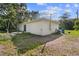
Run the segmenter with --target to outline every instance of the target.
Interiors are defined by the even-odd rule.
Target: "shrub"
[[[74,28],[75,30],[79,30],[79,20],[76,20],[74,23],[73,29]]]
[[[0,33],[0,40],[4,40],[11,39],[11,36],[8,34],[4,33]]]

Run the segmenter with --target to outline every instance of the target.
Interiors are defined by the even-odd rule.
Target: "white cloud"
[[[62,10],[61,8],[54,6],[56,7],[49,6],[45,9],[47,10],[44,10],[40,11],[41,16],[50,16],[51,13],[53,15],[51,16],[56,16],[58,12]]]
[[[74,4],[74,7],[78,7],[79,5],[78,4]]]
[[[44,15],[45,16],[49,16],[51,12],[53,14],[55,13],[48,11],[50,10],[43,10],[39,12],[41,13],[40,14],[43,16]]]
[[[47,7],[48,12],[49,10],[49,14],[53,14],[54,15],[60,11],[62,10],[62,9],[56,6],[52,7],[53,6],[49,6],[50,7]]]
[[[64,12],[70,13],[71,11],[71,9],[65,9]]]
[[[70,4],[66,4],[67,9],[69,6],[70,8]]]
[[[46,3],[37,3],[37,5],[46,5]]]
[[[56,12],[62,10],[61,8],[54,6],[56,7],[53,7],[51,6],[46,8],[50,11]]]

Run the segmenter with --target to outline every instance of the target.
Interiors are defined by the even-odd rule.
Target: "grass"
[[[1,55],[17,55],[16,51],[17,53],[18,51],[18,55],[31,55],[29,56],[34,55],[79,55],[79,50],[78,52],[79,48],[78,45],[79,45],[78,41],[79,43],[79,39],[76,38],[79,38],[79,31],[71,30],[65,30],[65,34],[64,39],[59,39],[57,44],[55,40],[55,44],[54,42],[55,45],[54,46],[55,46],[58,46],[54,48],[52,44],[50,48],[49,47],[45,47],[44,52],[42,53],[39,52],[42,50],[43,46],[43,44],[47,43],[45,42],[54,41],[52,40],[60,37],[58,33],[58,35],[56,34],[52,34],[52,36],[48,35],[50,36],[44,36],[46,37],[41,36],[28,33],[26,33],[18,34],[11,39],[8,39],[7,37],[7,40],[2,39],[4,40],[1,39],[0,41],[0,45],[2,45],[6,48],[2,49],[5,50],[1,52],[4,53]],[[0,34],[0,35],[4,35],[2,34]],[[6,37],[6,35],[4,36]],[[71,33],[68,33],[69,32]],[[51,38],[53,39],[50,39]]]
[[[53,41],[52,44],[54,43],[54,45],[50,45],[50,47],[47,46],[47,48],[46,46],[43,53],[40,53],[40,51],[43,47],[44,46],[39,46],[38,48],[31,50],[26,53],[25,54],[25,55],[29,55],[36,56],[34,55],[39,56],[39,55],[42,56],[40,55],[45,56],[50,56],[48,55],[57,56],[66,56],[79,55],[79,45],[78,47],[79,43],[79,38],[78,40],[79,36],[79,31],[71,30],[65,30],[65,36],[64,34],[63,38]],[[69,31],[70,33],[71,34],[68,33]]]
[[[24,55],[27,51],[30,51],[37,48],[37,47],[41,46],[42,44],[45,44],[46,42],[53,40],[61,35],[60,35],[53,34],[48,36],[40,36],[40,35],[35,35],[30,33],[21,33],[21,34],[18,34],[12,37],[9,34],[6,34],[6,33],[0,33],[0,48],[1,48],[0,51],[1,51],[1,49],[4,51],[0,52],[0,53],[2,53],[2,54],[0,54],[0,55]],[[6,48],[1,48],[1,46]],[[51,37],[54,37],[51,39]],[[53,36],[52,36],[53,35]],[[49,38],[49,39],[48,38]],[[41,50],[41,49],[40,50]],[[28,53],[29,53],[29,52]]]
[[[34,48],[40,45],[41,44],[43,44],[39,41],[37,40],[39,39],[33,39],[35,40],[31,39],[30,38],[35,36],[37,36],[29,33],[23,33],[21,34],[17,34],[17,35],[13,37],[12,41],[17,48],[19,52],[20,53],[24,53],[24,52]]]
[[[14,49],[15,47],[13,44],[12,40],[11,42],[11,36],[9,34],[5,33],[0,33],[0,55],[2,55],[7,56],[5,55],[9,56],[12,55],[16,55],[16,50]],[[3,47],[4,47],[4,48],[3,49]]]
[[[15,47],[12,42],[12,41],[8,39],[6,40],[0,40],[0,47],[1,48],[0,51],[1,50],[3,51],[0,52],[2,56],[12,56],[16,55],[16,50],[14,49]],[[1,47],[5,47],[3,48],[2,49]]]
[[[65,30],[65,34],[67,34],[69,36],[75,37],[79,37],[79,30],[75,31],[77,30]],[[71,33],[68,33],[69,32]]]
[[[0,40],[4,40],[11,39],[11,36],[9,34],[5,33],[0,33]]]
[[[52,34],[52,36],[48,35],[50,36],[46,36],[44,37],[45,36],[36,35],[28,33],[23,33],[21,34],[17,34],[17,35],[13,37],[12,41],[17,48],[18,49],[18,53],[21,54],[22,54],[28,51],[29,50],[31,50],[38,47],[39,46],[46,43],[47,42],[52,40],[56,38],[60,36],[60,35],[53,34],[55,35]],[[52,39],[50,38],[53,37]],[[49,39],[48,40],[48,38],[49,38]],[[57,36],[57,37],[56,37],[56,36]]]

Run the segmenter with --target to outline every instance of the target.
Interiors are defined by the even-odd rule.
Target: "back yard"
[[[1,42],[0,45],[2,45],[2,47],[5,47],[5,49],[4,48],[1,48],[2,49],[2,52],[1,53],[2,53],[2,55],[24,55],[27,51],[29,51],[38,47],[41,46],[42,44],[45,44],[47,42],[51,41],[61,36],[61,35],[57,34],[48,35],[48,36],[39,36],[39,35],[30,34],[30,33],[22,33],[22,34],[17,34],[17,35],[11,38],[9,37],[8,38],[6,37],[6,40],[5,37],[1,38],[0,42]],[[7,51],[4,53],[4,51]],[[8,50],[6,50],[7,48]],[[39,49],[42,50],[42,49]],[[5,36],[5,35],[4,36]],[[9,35],[8,35],[9,36]],[[5,54],[6,53],[6,54]]]
[[[74,31],[66,30],[65,33],[66,34],[58,38],[53,41],[47,42],[45,47],[43,53],[39,53],[41,52],[40,48],[41,50],[43,46],[41,46],[36,49],[30,51],[25,54],[26,55],[46,55],[44,56],[49,55],[53,56],[51,55],[56,56],[66,56],[79,55],[79,31]],[[71,33],[68,33],[69,32]]]
[[[1,3],[0,6],[0,55],[5,56],[13,56],[17,55],[26,56],[41,56],[39,55],[46,56],[47,55],[51,56],[49,55],[56,56],[66,56],[75,55],[79,55],[79,17],[78,12],[79,12],[78,8],[79,6],[77,4],[71,3],[73,4],[61,3],[60,4],[54,3],[56,4],[51,3],[47,3],[44,5],[39,5],[35,3],[36,4],[22,3],[10,3],[4,4],[6,3]],[[53,32],[55,32],[58,31],[63,32],[63,33],[59,34]],[[64,29],[66,29],[68,30],[65,30],[65,34],[64,35]],[[42,35],[47,35],[47,36],[40,36]],[[69,7],[67,7],[65,6],[69,5]],[[26,32],[31,32],[29,33],[24,33]],[[49,36],[46,34],[50,34]],[[51,33],[53,33],[55,34],[51,34]],[[36,34],[38,35],[33,35]],[[69,8],[69,12],[68,10]],[[32,34],[30,33],[34,33]],[[59,6],[60,5],[62,6]],[[51,8],[52,7],[54,8]],[[43,12],[40,12],[41,11]],[[60,13],[61,12],[63,13]]]
[[[54,56],[60,55],[58,56],[63,55],[63,56],[70,55],[79,55],[79,31],[72,31],[66,30],[64,35],[57,34],[53,34],[46,36],[41,36],[28,33],[17,34],[17,35],[12,38],[10,37],[6,39],[2,38],[0,41],[0,55],[23,55],[27,56],[28,54],[28,56],[32,55],[30,56],[34,55],[32,56],[37,55],[56,55]],[[1,39],[1,35],[0,37]]]

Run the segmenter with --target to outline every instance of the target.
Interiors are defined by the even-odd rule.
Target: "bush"
[[[8,34],[4,33],[0,33],[0,40],[4,40],[11,39],[11,36]]]
[[[79,30],[79,20],[76,20],[74,23],[73,29],[74,28],[75,30]]]

